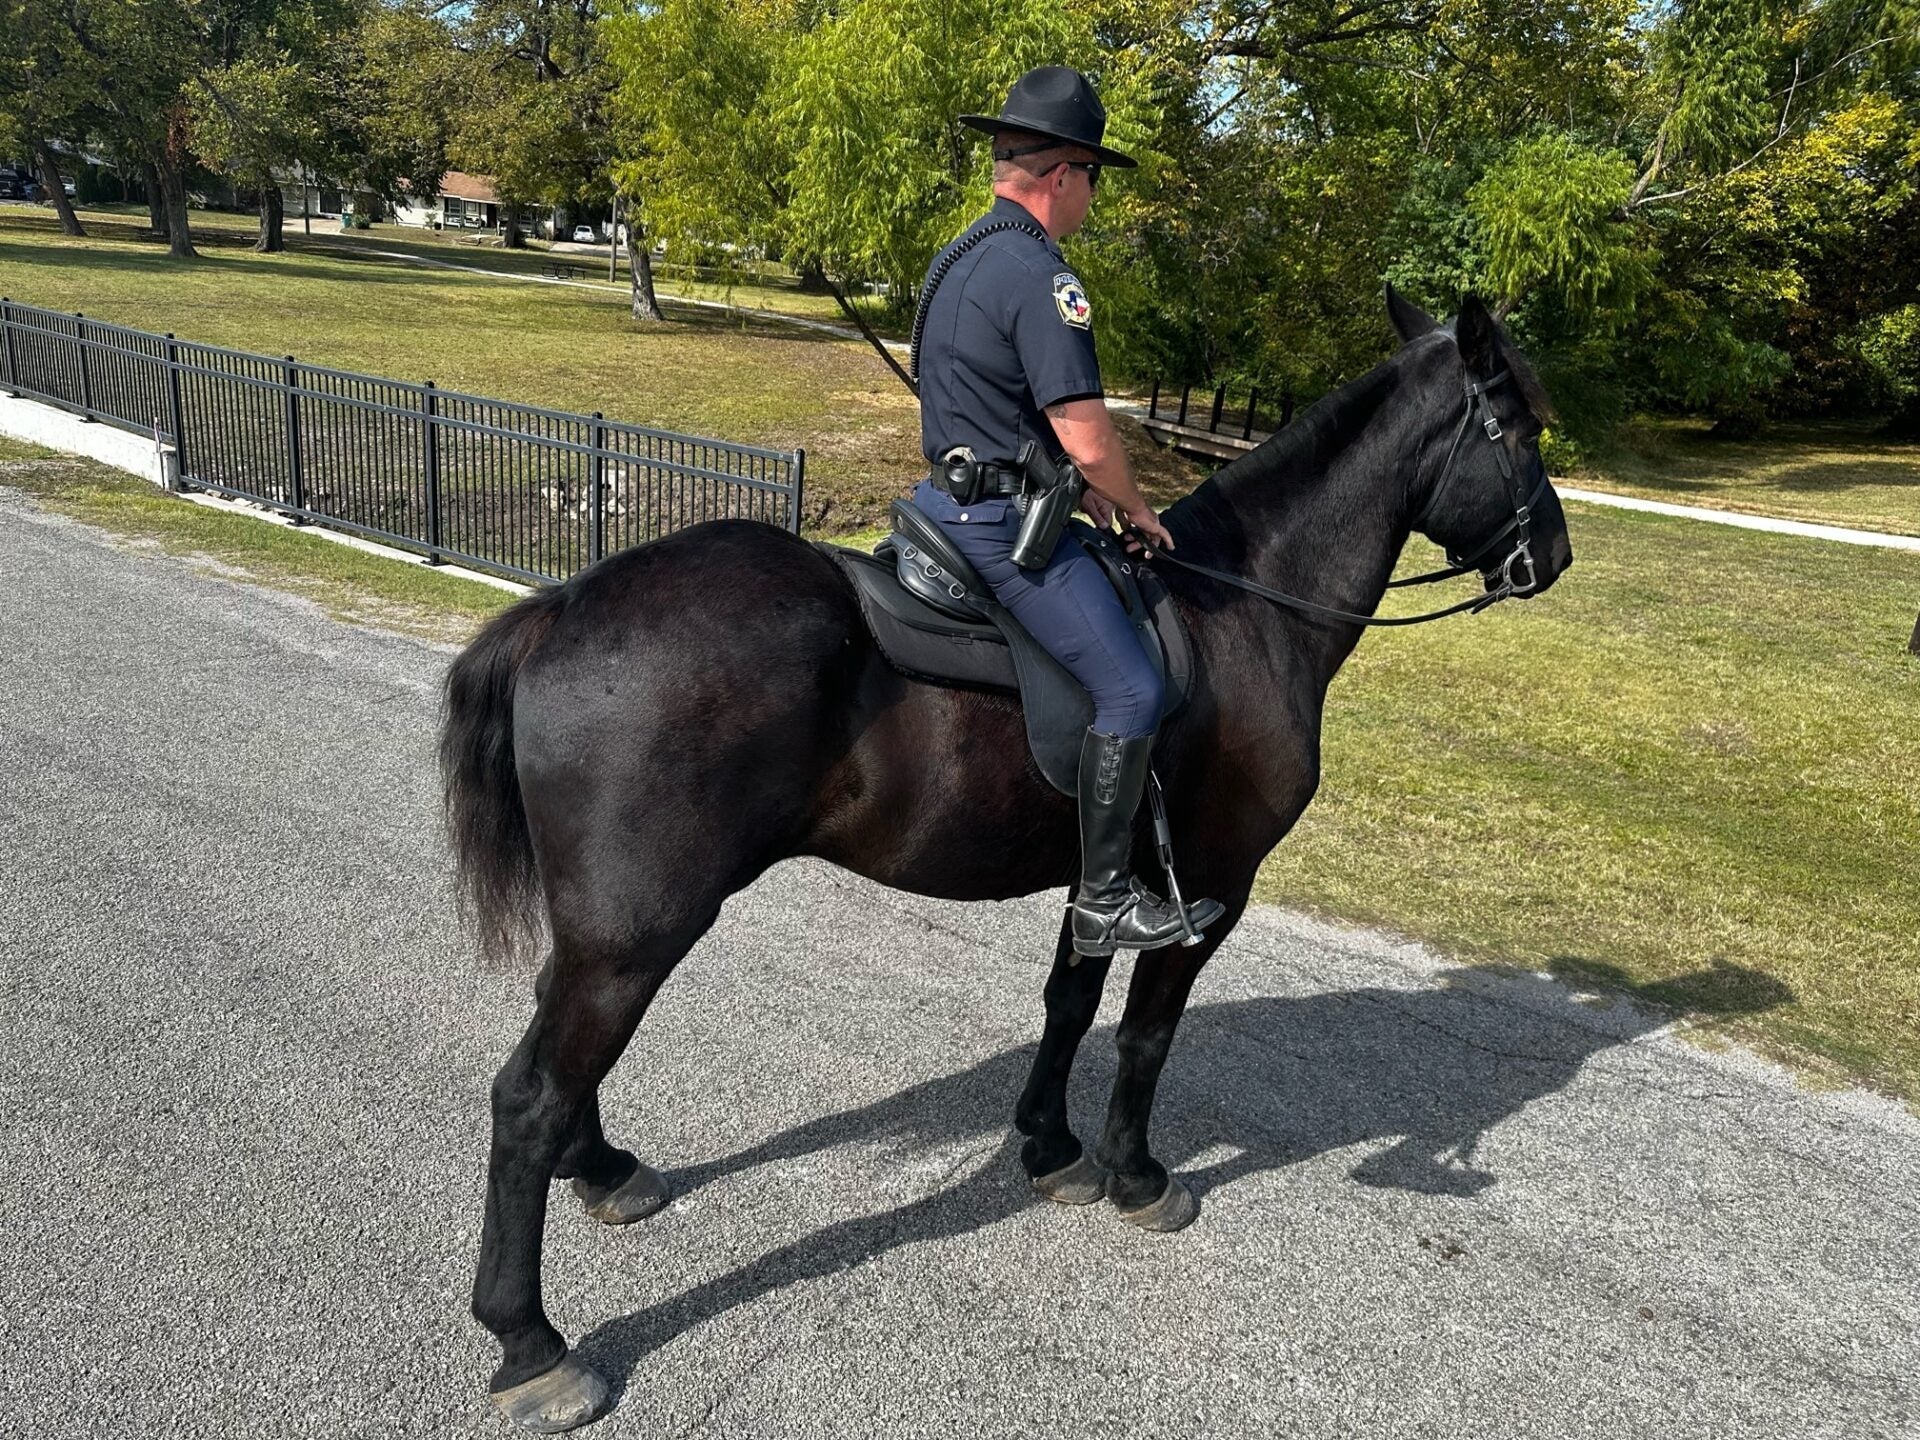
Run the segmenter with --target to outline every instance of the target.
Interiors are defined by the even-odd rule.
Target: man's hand
[[[1096,528],[1102,531],[1110,531],[1117,508],[1097,492],[1087,487],[1081,497],[1081,507],[1092,520]]]
[[[1149,506],[1144,504],[1124,511],[1124,520],[1129,527],[1142,533],[1153,546],[1162,551],[1171,552],[1175,547],[1172,538],[1161,523],[1155,511]],[[1135,542],[1127,547],[1134,553],[1138,553],[1139,545]]]

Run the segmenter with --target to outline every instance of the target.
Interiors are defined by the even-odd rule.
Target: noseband
[[[1531,510],[1545,492],[1549,481],[1543,465],[1532,491],[1525,490],[1501,442],[1504,433],[1487,402],[1487,393],[1510,380],[1510,371],[1504,370],[1485,381],[1468,381],[1465,388],[1466,408],[1447,455],[1438,483],[1411,525],[1416,530],[1428,519],[1449,483],[1469,425],[1477,419],[1495,451],[1497,462],[1514,504],[1514,515],[1463,559],[1448,550],[1449,568],[1387,583],[1389,589],[1437,582],[1480,570],[1479,562],[1509,536],[1515,536],[1514,548],[1499,566],[1499,584],[1479,597],[1424,614],[1401,617],[1366,616],[1295,597],[1158,550],[1136,530],[1128,532],[1153,561],[1169,563],[1308,614],[1365,626],[1402,626],[1427,622],[1462,612],[1478,613],[1505,599],[1530,594],[1538,588],[1538,579],[1530,549]],[[1524,584],[1515,574],[1524,570]]]

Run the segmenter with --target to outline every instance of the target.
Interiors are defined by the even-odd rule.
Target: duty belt
[[[1023,487],[1021,471],[1014,467],[985,462],[973,462],[967,467],[972,473],[971,484],[956,487],[953,477],[945,467],[935,466],[927,476],[934,486],[964,504],[973,504],[983,499],[1019,495]]]

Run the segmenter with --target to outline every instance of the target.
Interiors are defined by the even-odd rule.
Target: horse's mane
[[[1234,496],[1244,494],[1274,495],[1279,488],[1300,489],[1320,478],[1330,457],[1350,444],[1362,422],[1377,411],[1378,391],[1398,384],[1403,359],[1423,345],[1440,342],[1452,347],[1456,342],[1452,321],[1403,346],[1364,374],[1323,395],[1253,450],[1224,465],[1165,511],[1163,517],[1178,542],[1197,541],[1196,550],[1216,557],[1244,533]],[[1538,373],[1495,321],[1497,355],[1529,409],[1544,425],[1557,419],[1557,413]]]
[[[1226,464],[1164,512],[1163,518],[1179,543],[1195,540],[1210,554],[1218,554],[1220,545],[1242,534],[1242,520],[1234,497],[1243,494],[1273,494],[1278,487],[1301,488],[1319,478],[1331,456],[1351,442],[1359,427],[1355,422],[1371,415],[1377,406],[1362,402],[1396,381],[1398,353],[1357,378],[1321,396],[1253,450]]]

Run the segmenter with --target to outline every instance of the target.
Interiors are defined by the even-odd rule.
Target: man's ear
[[[1496,363],[1497,327],[1492,314],[1477,294],[1469,293],[1463,300],[1455,325],[1455,335],[1460,353],[1468,373],[1485,378],[1492,374]]]
[[[1385,299],[1390,322],[1403,343],[1408,343],[1438,328],[1438,321],[1419,307],[1402,297],[1389,282],[1385,287]]]

